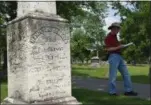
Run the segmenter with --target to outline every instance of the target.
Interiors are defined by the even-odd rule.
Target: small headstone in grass
[[[91,67],[95,68],[99,68],[100,66],[100,61],[99,57],[95,56],[96,57],[92,57],[91,60]]]

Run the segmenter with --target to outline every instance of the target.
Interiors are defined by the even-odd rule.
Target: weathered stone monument
[[[71,74],[70,51],[70,34],[69,25],[67,21],[56,14],[56,6],[55,2],[18,2],[17,18],[9,23],[7,27],[7,40],[8,62],[8,97],[4,101],[4,103],[15,104],[81,104],[72,96],[71,79]]]
[[[96,68],[100,67],[100,60],[98,56],[95,56],[91,58],[91,67]]]

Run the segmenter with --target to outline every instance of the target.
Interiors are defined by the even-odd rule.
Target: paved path
[[[72,80],[74,84],[78,87],[86,88],[92,90],[104,91],[107,92],[108,90],[108,80],[101,79],[87,78],[77,77],[73,77]],[[138,92],[138,96],[136,96],[143,99],[147,99],[150,100],[150,96],[151,92],[150,91],[151,89],[149,84],[143,84],[133,83],[133,87],[136,92]],[[123,86],[123,82],[118,81],[116,82],[117,84],[117,91],[118,93],[123,94],[124,90]]]

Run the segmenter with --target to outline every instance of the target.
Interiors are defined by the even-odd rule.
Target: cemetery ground
[[[113,105],[114,102],[114,105],[150,105],[150,101],[145,100],[137,98],[132,98],[124,96],[114,97],[108,95],[107,93],[103,92],[94,91],[86,89],[81,88],[77,88],[73,85],[72,93],[74,97],[76,97],[78,101],[82,102],[84,104],[94,104],[98,105],[102,103],[104,105]],[[1,85],[1,102],[7,95],[7,83],[5,82],[4,81]]]
[[[88,65],[72,65],[72,76],[76,76],[85,77],[83,78],[88,77],[100,79],[108,79],[108,72],[109,70],[108,65],[100,66],[100,68],[93,68]],[[143,65],[133,66],[129,65],[128,68],[130,74],[132,79],[133,83],[137,83],[148,84],[150,83],[150,80],[148,75],[149,71],[149,66],[147,65]],[[120,73],[118,71],[117,80],[120,81],[122,80],[122,77]]]
[[[73,84],[72,91],[73,96],[79,101],[83,103],[84,104],[100,104],[102,103],[104,105],[112,105],[114,102],[114,105],[150,105],[150,101],[143,99],[137,98],[127,97],[123,95],[121,95],[117,97],[109,96],[108,93],[100,91],[89,90],[85,88],[81,88],[77,87]],[[85,77],[98,78],[107,79],[108,73],[108,66],[104,66],[99,68],[92,68],[89,66],[85,66],[73,65],[72,68],[72,76],[81,76],[85,78]],[[132,77],[133,82],[138,83],[142,83],[147,84],[149,83],[148,72],[148,66],[128,66],[128,68]],[[7,82],[5,78],[1,83],[1,102],[7,95]],[[118,76],[117,80],[122,80],[122,79],[119,73]]]

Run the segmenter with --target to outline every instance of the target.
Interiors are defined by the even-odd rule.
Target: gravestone
[[[68,21],[62,18],[56,14],[56,7],[55,2],[18,2],[18,13],[16,19],[8,23],[7,28],[7,34],[8,68],[8,97],[4,100],[4,104],[8,103],[11,104],[81,104],[72,96],[71,77],[71,73],[70,50],[70,33]]]
[[[100,61],[99,57],[95,56],[91,58],[91,67],[97,68],[100,67]]]

